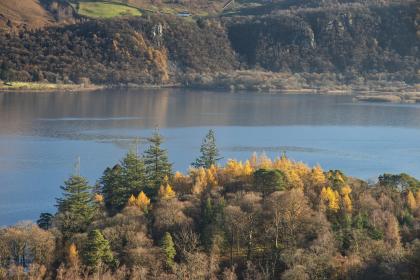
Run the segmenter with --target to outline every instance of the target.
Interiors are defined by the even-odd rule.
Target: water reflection
[[[367,178],[375,177],[380,173],[405,171],[420,177],[420,105],[356,103],[348,96],[285,95],[278,94],[215,92],[168,90],[120,90],[86,93],[0,93],[0,224],[12,223],[21,219],[34,219],[41,211],[53,211],[54,198],[59,195],[59,186],[72,171],[75,160],[80,155],[82,173],[93,185],[105,167],[113,164],[123,155],[136,139],[140,139],[140,150],[146,146],[145,138],[149,136],[154,127],[159,126],[167,139],[166,145],[176,169],[185,170],[197,154],[203,136],[209,128],[215,128],[220,149],[225,158],[246,159],[253,151],[264,152],[271,156],[279,155],[283,151],[293,158],[312,164],[320,163],[324,168],[339,168],[351,175]]]

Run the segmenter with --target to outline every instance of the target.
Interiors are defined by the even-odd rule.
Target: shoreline
[[[5,82],[0,84],[0,93],[4,93],[8,92],[15,93],[29,93],[33,92],[38,93],[69,92],[89,92],[113,89],[162,89],[166,88],[175,89],[185,89],[208,90],[240,92],[246,91],[250,91],[287,94],[293,95],[306,94],[341,96],[345,95],[354,96],[355,101],[364,102],[378,102],[401,103],[420,103],[420,90],[418,90],[416,84],[408,88],[392,88],[392,91],[388,88],[367,90],[362,90],[349,86],[345,89],[341,89],[333,88],[329,89],[325,88],[291,88],[287,89],[279,88],[262,89],[244,88],[239,89],[216,86],[204,86],[197,84],[189,86],[178,83],[157,85],[149,84],[126,84],[122,85],[70,84],[36,83],[11,82],[8,86]]]

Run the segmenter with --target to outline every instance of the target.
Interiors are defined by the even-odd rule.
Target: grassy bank
[[[48,83],[26,82],[8,82],[6,83],[0,83],[0,91],[43,91],[47,92],[52,91],[88,91],[101,89],[106,87],[105,86],[89,84],[90,85],[84,84],[62,84]]]
[[[122,4],[118,3],[102,2],[80,2],[78,5],[78,13],[81,15],[92,18],[112,18],[118,16],[128,16],[126,15],[135,16],[141,16],[142,14],[139,9]]]

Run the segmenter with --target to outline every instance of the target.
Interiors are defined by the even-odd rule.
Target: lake
[[[351,96],[291,95],[278,94],[215,92],[165,89],[161,90],[114,90],[86,93],[0,93],[0,225],[12,224],[20,220],[35,220],[41,212],[54,212],[55,198],[61,195],[59,187],[75,170],[75,164],[80,156],[80,173],[94,184],[106,167],[114,165],[138,141],[138,149],[143,150],[147,144],[144,139],[150,135],[155,127],[159,127],[166,140],[165,145],[176,170],[185,171],[198,154],[202,138],[211,127],[215,130],[219,149],[224,161],[229,158],[245,160],[254,152],[263,152],[272,157],[278,156],[284,151],[291,158],[313,165],[319,163],[325,169],[342,169],[346,174],[366,179],[376,179],[379,174],[406,172],[420,178],[420,105],[411,104],[353,103]]]

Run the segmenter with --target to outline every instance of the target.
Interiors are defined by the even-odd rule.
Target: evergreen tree
[[[51,228],[52,223],[53,215],[49,213],[41,213],[39,219],[37,221],[37,225],[41,228],[45,230],[47,230]]]
[[[151,143],[149,147],[144,153],[144,160],[148,186],[146,193],[149,197],[154,198],[156,195],[159,188],[164,181],[165,177],[171,177],[172,173],[172,164],[168,160],[167,151],[161,147],[163,140],[159,133],[156,131],[150,139]]]
[[[139,194],[145,188],[145,169],[143,160],[136,154],[129,151],[120,164],[111,169],[107,167],[100,181],[100,188],[105,200],[105,204],[109,210],[113,211],[113,212],[121,210],[126,204],[130,196]]]
[[[166,263],[168,266],[168,267],[172,268],[174,264],[174,260],[176,253],[175,245],[174,244],[171,234],[168,232],[166,232],[161,242],[161,247],[166,257]]]
[[[83,260],[86,266],[90,267],[91,269],[96,270],[103,264],[108,266],[112,266],[116,263],[112,253],[109,242],[104,237],[99,230],[94,230],[89,233],[87,242],[83,251]]]
[[[89,186],[87,180],[83,177],[77,175],[73,175],[65,182],[64,186],[59,187],[63,190],[63,197],[57,199],[57,205],[58,211],[57,220],[60,228],[63,233],[68,234],[83,232],[91,222],[95,214],[96,209],[92,193],[92,187]]]
[[[286,179],[284,174],[282,171],[275,169],[266,169],[262,168],[254,171],[254,183],[258,191],[262,193],[264,197],[265,196],[275,191],[280,191],[285,189],[286,185]]]
[[[193,167],[198,168],[202,167],[206,168],[210,168],[212,165],[216,165],[217,161],[218,161],[222,158],[219,157],[219,152],[216,145],[215,134],[214,132],[211,128],[203,140],[200,150],[201,154],[192,164]]]

